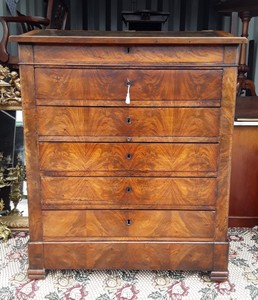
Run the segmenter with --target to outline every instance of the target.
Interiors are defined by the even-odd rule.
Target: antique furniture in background
[[[232,161],[231,184],[229,215],[229,226],[246,227],[258,226],[258,186],[257,182],[258,174],[258,97],[241,97],[241,96],[236,99],[235,123],[233,135]]]
[[[245,39],[220,32],[183,33],[163,32],[104,32],[70,31],[60,32],[51,30],[32,32],[12,38],[19,43],[23,101],[30,227],[29,258],[29,279],[44,278],[46,269],[150,269],[211,270],[211,280],[225,280],[228,275],[228,249],[227,232],[230,164],[235,92],[237,73],[237,52],[239,43],[245,42]]]
[[[0,137],[0,152],[3,152],[5,156],[11,156],[13,164],[18,162],[15,161],[16,141],[23,141],[23,134],[21,126],[16,126],[16,110],[21,110],[21,103],[20,80],[18,72],[18,57],[9,40],[10,29],[13,29],[12,23],[19,24],[21,32],[27,32],[36,28],[46,27],[51,28],[64,29],[66,23],[68,12],[68,8],[65,0],[48,0],[46,8],[46,18],[30,16],[25,16],[17,11],[17,15],[13,16],[0,16],[1,27],[0,58],[0,123],[1,130]],[[5,208],[10,211],[10,198],[9,200],[10,191],[10,187],[5,187],[0,192],[0,197],[4,198]],[[9,8],[12,14],[16,14],[16,10],[13,6]],[[15,195],[18,196],[18,189],[16,189]]]
[[[242,44],[240,53],[238,81],[238,95],[243,94],[236,99],[235,122],[233,137],[232,162],[230,201],[229,210],[229,226],[246,227],[252,227],[258,225],[258,206],[257,202],[258,196],[258,187],[257,183],[258,173],[258,162],[257,158],[258,152],[258,97],[256,96],[255,87],[252,76],[250,76],[250,69],[255,67],[251,65],[247,66],[247,44]],[[248,33],[249,23],[252,17],[258,16],[258,1],[254,0],[248,0],[244,1],[238,0],[221,1],[216,8],[225,14],[229,14],[236,12],[242,23],[242,36],[248,37]],[[252,61],[252,56],[248,60]],[[249,46],[249,54],[250,52],[250,44]]]
[[[226,0],[224,1],[220,1],[217,5],[217,10],[222,13],[227,14],[235,12],[238,12],[238,15],[242,22],[242,37],[248,37],[248,33],[249,23],[252,17],[258,16],[258,0]],[[254,81],[247,78],[247,73],[249,69],[247,62],[247,44],[242,44],[241,46],[239,62],[238,82],[237,89],[237,94],[240,95],[244,91],[249,91],[249,96],[256,96]]]
[[[68,12],[68,8],[66,4],[65,0],[48,0],[47,13],[46,17],[32,16],[25,16],[18,12],[18,16],[0,16],[0,21],[3,27],[3,31],[2,38],[0,44],[0,63],[8,66],[12,69],[18,69],[18,56],[10,54],[8,45],[9,43],[9,34],[10,36],[9,24],[12,23],[20,24],[23,33],[39,28],[46,28],[64,29],[67,20]]]
[[[126,30],[147,31],[163,31],[164,29],[164,25],[167,21],[169,16],[169,12],[163,12],[147,10],[144,10],[140,11],[122,11],[122,19],[126,26]]]

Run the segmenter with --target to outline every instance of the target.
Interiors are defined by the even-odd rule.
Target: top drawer
[[[130,92],[131,104],[152,101],[160,102],[177,101],[194,101],[203,100],[204,102],[210,100],[215,100],[219,101],[221,97],[221,91],[223,70],[219,69],[207,70],[209,69],[173,70],[169,69],[165,70],[141,69],[71,69],[43,68],[35,68],[35,75],[36,87],[35,92],[38,103],[46,105],[51,104],[61,105],[65,104],[74,105],[78,105],[78,100],[82,102],[93,100],[95,105],[100,105],[100,102],[111,100],[117,101],[120,105],[125,102],[128,86],[128,79],[130,83]],[[99,104],[96,104],[99,100]]]
[[[187,45],[160,45],[146,46],[142,45],[138,46],[125,46],[127,45],[115,46],[110,45],[100,46],[80,45],[65,47],[62,45],[51,46],[51,55],[49,55],[49,46],[47,45],[34,46],[34,59],[35,63],[42,63],[67,64],[67,60],[66,57],[69,57],[69,64],[99,64],[101,61],[101,64],[134,64],[141,65],[150,63],[167,65],[173,63],[197,63],[218,64],[223,62],[223,47],[218,45],[208,46],[193,45],[190,47]]]

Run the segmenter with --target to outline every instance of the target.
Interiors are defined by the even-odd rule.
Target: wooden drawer
[[[143,208],[175,208],[186,209],[191,208],[198,209],[214,209],[216,196],[216,178],[180,178],[124,177],[41,177],[41,195],[43,208],[52,209],[59,209],[78,208],[82,209],[97,208],[108,209]]]
[[[90,210],[86,211],[82,210],[65,210],[61,211],[42,211],[43,223],[43,235],[45,241],[59,240],[60,241],[79,241],[89,239],[96,239],[133,240],[150,239],[154,238],[157,240],[168,239],[191,240],[212,240],[214,233],[214,222],[215,212],[211,211],[190,211],[134,210]]]
[[[133,137],[143,136],[148,137],[214,137],[219,135],[219,108],[132,108],[118,107],[114,108],[110,107],[106,108],[94,107],[61,107],[37,106],[38,116],[38,131],[39,135],[57,136],[65,136],[112,137],[116,136]]]
[[[217,171],[218,144],[171,144],[160,144],[156,143],[152,144],[144,143],[140,144],[132,143],[117,144],[113,143],[40,143],[39,147],[40,161],[40,169],[44,171],[85,172],[96,176],[98,171],[103,172],[107,172],[110,176],[114,172],[125,171],[125,176],[130,176],[130,171],[133,173],[143,173],[147,176],[148,172],[154,173],[159,171],[164,172],[189,172],[194,176],[194,172],[213,172]]]
[[[44,265],[46,269],[111,269],[158,270],[208,270],[213,270],[214,245],[210,243],[198,243],[193,242],[187,243],[165,242],[132,242],[128,243],[115,241],[117,242],[92,242],[86,243],[78,242],[68,243],[70,242],[60,243],[44,243]]]
[[[123,45],[119,46],[107,45],[103,46],[83,45],[70,46],[68,49],[60,45],[54,45],[51,49],[51,55],[48,54],[49,46],[40,45],[34,47],[34,55],[35,63],[46,63],[67,64],[68,62],[64,57],[69,56],[69,65],[70,64],[80,64],[84,63],[89,64],[95,64],[99,65],[99,61],[102,64],[118,64],[125,65],[129,63],[138,65],[153,64],[159,64],[167,65],[171,63],[197,63],[218,64],[223,62],[223,48],[220,46],[215,46],[213,47],[196,45],[191,48],[185,45],[177,46],[179,45],[148,46],[144,45],[138,46],[127,46]]]
[[[223,71],[219,69],[211,70],[200,70],[196,69],[188,70],[171,70],[131,69],[66,69],[44,68],[35,68],[36,99],[41,100],[40,104],[49,105],[56,103],[62,105],[66,104],[66,100],[70,100],[69,104],[74,102],[77,106],[76,100],[89,101],[87,100],[102,101],[113,100],[121,103],[125,102],[127,91],[127,80],[130,80],[131,84],[130,92],[131,102],[154,101],[172,101],[221,100],[221,95],[222,77]]]

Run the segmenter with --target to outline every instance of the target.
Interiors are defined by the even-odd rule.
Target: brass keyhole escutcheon
[[[129,226],[133,223],[132,222],[131,219],[127,219],[126,221],[126,225]]]

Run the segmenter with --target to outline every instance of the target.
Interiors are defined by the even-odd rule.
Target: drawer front
[[[132,177],[41,177],[41,194],[43,207],[49,209],[59,209],[78,208],[82,209],[99,208],[120,209],[129,208],[179,208],[183,209],[192,208],[214,208],[216,197],[216,178],[144,178],[140,177],[136,178]]]
[[[129,69],[75,69],[35,68],[36,99],[45,99],[45,105],[51,104],[51,100],[59,100],[63,105],[65,100],[115,100],[124,103],[126,98],[127,90],[127,83],[129,79],[131,84],[130,91],[130,98],[132,102],[137,101],[167,101],[171,100],[176,101],[211,100],[221,100],[222,70],[169,70]]]
[[[39,147],[40,161],[40,169],[43,171],[68,171],[66,172],[79,171],[90,172],[94,175],[96,171],[105,171],[109,172],[114,171],[156,172],[160,171],[203,172],[215,172],[217,168],[218,144],[150,144],[146,143],[138,144],[131,143],[124,144],[102,143],[40,143]]]
[[[75,211],[71,210],[67,211],[42,211],[43,223],[43,235],[45,241],[57,240],[66,241],[78,241],[88,239],[107,239],[130,240],[149,239],[153,238],[158,239],[165,239],[169,238],[174,239],[203,240],[211,240],[214,235],[214,222],[215,212],[211,211],[184,211],[128,210],[93,210],[83,211],[85,210]]]
[[[213,244],[207,243],[196,243],[148,242],[132,242],[128,243],[115,241],[114,243],[110,242],[68,243],[44,243],[44,267],[47,269],[111,269],[158,270],[206,270],[213,270],[213,260],[214,248]]]
[[[69,57],[69,64],[80,64],[84,63],[91,64],[99,64],[100,61],[103,64],[132,64],[141,65],[150,63],[154,63],[166,65],[170,63],[209,63],[207,64],[216,63],[223,63],[223,48],[220,46],[212,46],[214,47],[194,45],[191,48],[183,45],[179,46],[160,45],[158,46],[132,46],[128,47],[123,45],[119,46],[106,45],[104,46],[95,46],[87,45],[87,47],[78,45],[74,46],[69,46],[69,50],[65,47],[56,45],[51,47],[51,55],[49,55],[49,46],[36,45],[34,48],[35,63],[48,63],[67,64],[67,58],[64,63],[64,57]]]
[[[144,136],[148,137],[152,136],[156,137],[160,136],[165,137],[169,136],[180,137],[214,137],[219,135],[219,114],[220,112],[218,108],[124,108],[113,108],[109,107],[105,108],[87,107],[64,107],[38,106],[38,131],[40,135],[59,136],[90,136],[94,137],[105,136],[120,136],[135,137]]]

